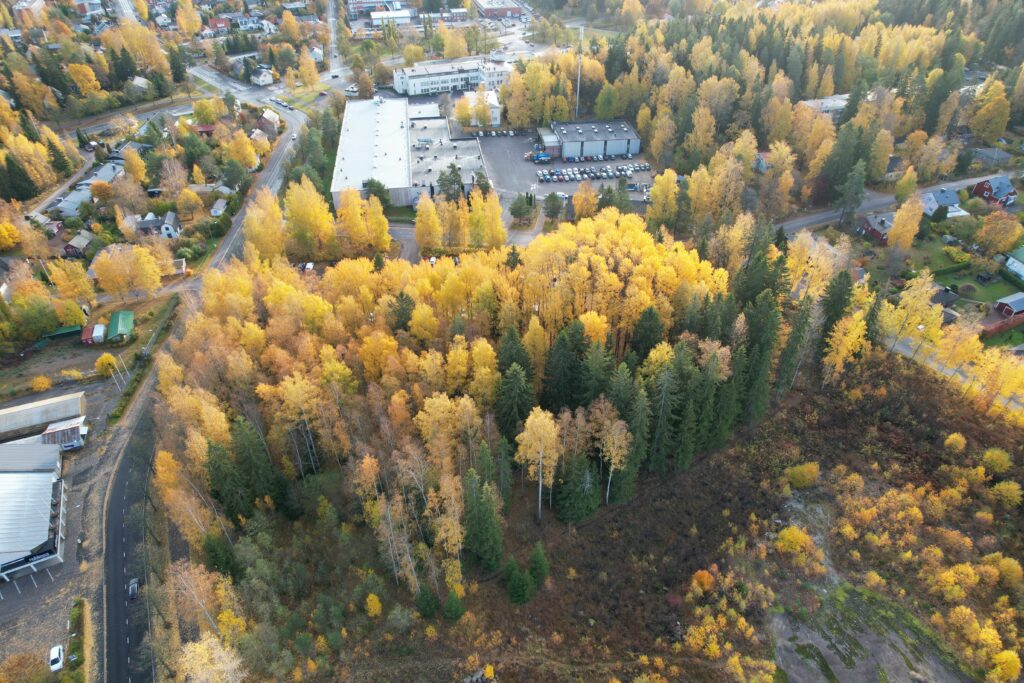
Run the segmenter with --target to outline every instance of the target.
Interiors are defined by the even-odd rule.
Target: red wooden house
[[[981,198],[990,203],[999,205],[1003,207],[1007,207],[1014,203],[1018,195],[1018,191],[1007,176],[1003,175],[982,181],[976,184],[972,190],[973,195]]]

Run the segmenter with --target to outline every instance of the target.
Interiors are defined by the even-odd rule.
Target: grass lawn
[[[311,115],[315,109],[314,104],[318,98],[320,93],[327,90],[328,86],[322,83],[318,83],[312,89],[301,87],[296,91],[280,98],[285,102]]]
[[[932,271],[950,266],[954,264],[942,250],[944,246],[939,238],[935,237],[930,239],[920,240],[915,243],[907,256],[911,265],[906,265],[906,259],[897,269],[897,275],[908,267],[917,270],[927,267]],[[866,263],[866,270],[870,273],[872,283],[883,283],[887,281],[890,273],[890,261],[892,257],[891,249],[877,244],[872,244],[870,248],[858,250],[862,257],[869,250],[876,255]],[[955,274],[955,276],[964,275],[967,271]]]
[[[385,216],[390,220],[411,223],[415,221],[415,209],[411,206],[392,206],[384,210]]]
[[[982,340],[985,346],[990,347],[1002,346],[1013,347],[1024,343],[1024,327],[1018,327]]]
[[[199,76],[192,75],[192,80],[195,90],[198,90],[207,95],[214,95],[218,96],[222,95],[221,90]]]
[[[983,286],[974,276],[978,273],[970,269],[937,278],[939,283],[948,286],[955,284],[959,287],[968,284],[974,287],[974,293],[965,293],[961,295],[980,302],[992,303],[999,299],[1014,293],[1018,291],[1016,287],[996,275],[995,280]]]

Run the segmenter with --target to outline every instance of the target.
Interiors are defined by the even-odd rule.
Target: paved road
[[[132,655],[143,642],[148,628],[148,621],[143,601],[131,605],[125,597],[129,578],[144,578],[145,572],[136,550],[142,543],[143,531],[137,515],[144,503],[153,448],[148,442],[140,443],[151,419],[155,373],[149,372],[109,442],[107,457],[119,458],[110,486],[104,514],[104,584],[106,659],[103,668],[107,683],[152,680],[151,665],[136,654],[136,662],[132,663]],[[242,225],[252,197],[259,188],[268,187],[276,194],[284,178],[285,165],[294,145],[291,135],[303,125],[307,117],[300,111],[282,110],[281,115],[288,126],[255,182],[248,197],[210,262],[211,267],[220,268],[242,252]],[[266,104],[270,95],[267,91],[235,82],[231,89],[240,100],[257,105]],[[168,291],[197,290],[201,285],[199,278],[195,277],[173,285]],[[220,79],[212,79],[202,72],[207,67],[194,67],[208,80],[218,84]]]
[[[780,224],[788,235],[792,235],[802,230],[824,226],[839,221],[842,212],[837,209],[826,209],[810,213],[805,213],[784,221]],[[863,214],[890,209],[895,209],[896,205],[894,195],[868,191],[858,210],[858,214]],[[920,192],[924,193],[944,188],[956,191],[976,184],[981,181],[1001,175],[997,173],[977,176],[960,180],[952,180],[920,188]]]

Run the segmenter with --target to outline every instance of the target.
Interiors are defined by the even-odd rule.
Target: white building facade
[[[489,61],[480,57],[462,60],[420,62],[413,66],[394,70],[394,88],[398,93],[410,96],[429,95],[447,92],[473,90],[482,82],[486,90],[497,90],[509,80],[512,68],[509,64]]]

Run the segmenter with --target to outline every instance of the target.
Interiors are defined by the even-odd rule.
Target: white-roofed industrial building
[[[484,170],[479,144],[476,139],[452,141],[446,118],[434,115],[434,108],[410,106],[407,99],[375,97],[367,100],[352,100],[346,106],[331,185],[331,192],[336,206],[340,205],[340,193],[347,188],[356,188],[365,196],[366,182],[373,178],[389,189],[391,204],[398,206],[412,206],[421,193],[432,194],[439,173],[453,163],[460,168],[466,188],[471,186],[474,175]]]
[[[66,532],[65,518],[66,514],[67,490],[61,475],[61,452],[57,444],[0,444],[0,580],[11,580],[18,574],[38,571],[44,567],[62,562]]]

